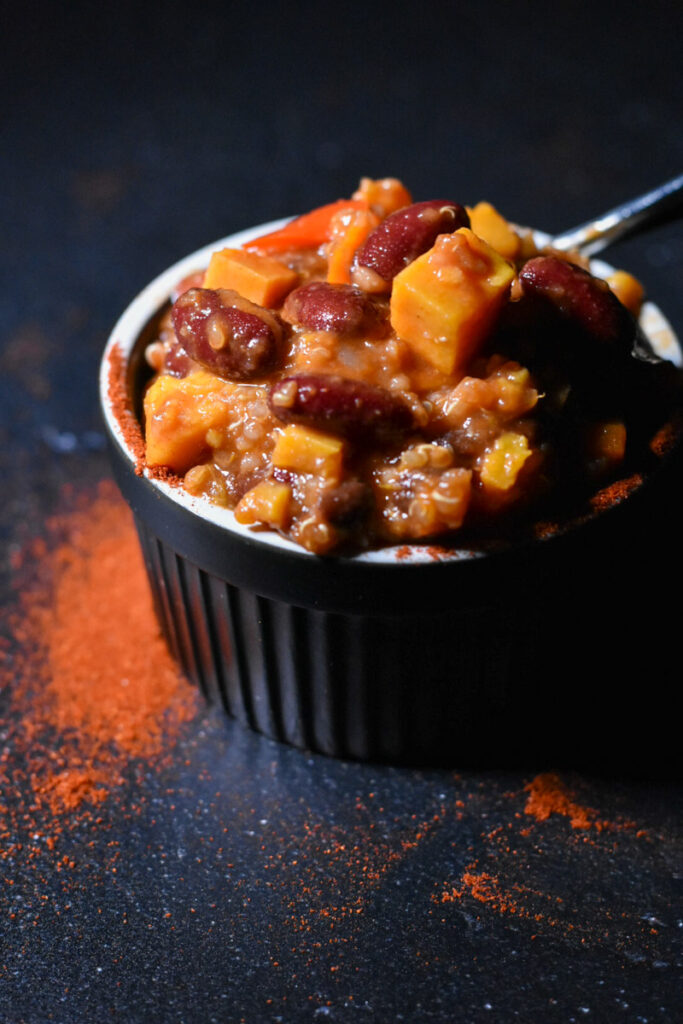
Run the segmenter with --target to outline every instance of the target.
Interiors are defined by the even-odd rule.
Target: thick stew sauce
[[[650,369],[631,355],[643,288],[623,271],[604,281],[590,274],[580,257],[536,249],[530,233],[518,230],[487,202],[468,208],[448,199],[415,202],[402,183],[392,179],[362,180],[354,196],[321,207],[244,246],[216,251],[207,267],[182,283],[145,357],[155,373],[144,397],[146,464],[173,471],[188,492],[232,509],[239,523],[279,531],[314,554],[415,541],[452,540],[456,532],[516,521],[542,499],[579,494],[616,474],[647,419],[642,384]]]

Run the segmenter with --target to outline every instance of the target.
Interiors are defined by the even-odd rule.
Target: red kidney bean
[[[282,324],[274,314],[248,301],[235,292],[227,289],[192,288],[180,295],[172,307],[172,318],[174,329],[180,343],[189,357],[223,378],[235,380],[246,380],[260,376],[272,369],[278,358],[283,332]]]
[[[395,275],[417,257],[431,248],[439,234],[451,233],[460,228],[469,226],[469,217],[465,209],[458,204],[444,200],[431,200],[413,204],[396,211],[380,223],[370,234],[358,251],[355,260],[357,267],[369,269],[387,283],[387,291]]]
[[[614,344],[622,340],[632,341],[635,331],[633,319],[605,282],[572,263],[555,256],[540,256],[527,261],[520,271],[519,277],[524,293],[535,296],[549,303],[570,322],[586,334],[603,343]]]
[[[176,339],[171,345],[164,358],[164,372],[176,377],[182,378],[188,375],[196,365],[190,358],[185,350]]]
[[[530,310],[541,330],[532,326],[528,336],[536,339],[527,363],[538,378],[541,388],[551,396],[566,390],[566,398],[559,408],[564,422],[571,425],[573,416],[624,416],[626,409],[643,408],[643,383],[644,363],[633,357],[638,328],[634,317],[619,301],[604,281],[560,257],[543,255],[528,261],[519,273],[524,299],[530,301]],[[544,404],[550,417],[558,412],[549,401]],[[542,311],[545,307],[550,312],[552,321],[543,323]]]
[[[359,288],[351,285],[330,283],[323,281],[312,281],[295,289],[287,296],[282,311],[282,316],[285,321],[315,330],[330,331],[346,335],[351,335],[376,327],[381,317],[380,308],[376,300]]]
[[[410,430],[415,425],[412,410],[404,401],[383,388],[335,375],[301,373],[284,377],[272,386],[269,398],[271,409],[278,418],[286,422],[300,422],[358,440],[388,442]]]

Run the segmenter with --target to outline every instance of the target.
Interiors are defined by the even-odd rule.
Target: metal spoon
[[[674,220],[683,214],[683,174],[644,194],[625,202],[595,219],[552,238],[549,244],[560,251],[578,250],[587,257],[596,254],[618,240],[665,222]]]

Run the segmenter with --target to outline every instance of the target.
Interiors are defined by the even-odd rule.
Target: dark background
[[[66,481],[86,483],[109,475],[96,397],[96,371],[106,336],[123,308],[154,275],[194,249],[241,228],[305,210],[354,190],[361,175],[400,177],[418,199],[444,196],[468,204],[488,198],[513,220],[552,231],[565,229],[681,172],[683,164],[683,5],[673,2],[481,3],[472,4],[151,3],[4,5],[3,18],[0,190],[0,531],[12,543],[39,526]],[[423,913],[436,877],[460,872],[468,859],[487,852],[483,834],[503,823],[502,795],[529,776],[409,772],[315,760],[242,733],[210,716],[200,722],[170,781],[184,796],[176,810],[146,782],[158,810],[154,836],[143,822],[125,844],[120,871],[137,900],[137,927],[121,928],[120,892],[102,881],[97,921],[86,885],[69,931],[47,925],[31,946],[7,927],[0,991],[0,1020],[12,1022],[119,1020],[378,1021],[674,1021],[682,1010],[675,983],[676,863],[680,864],[676,790],[662,777],[590,779],[589,799],[609,813],[645,817],[659,843],[612,842],[598,851],[571,838],[543,867],[558,889],[625,923],[603,944],[547,933],[534,945],[528,923],[463,909],[442,916]],[[263,894],[263,860],[294,849],[303,806],[352,842],[358,823],[350,811],[372,790],[383,798],[383,811],[363,822],[380,830],[390,849],[399,849],[408,823],[447,799],[470,801],[468,815],[448,818],[437,837],[380,882],[362,927],[342,926],[343,945],[330,946],[328,925],[318,924],[305,969],[295,967],[279,904]],[[683,233],[676,223],[615,247],[610,260],[636,273],[679,331],[683,330]],[[172,857],[159,874],[155,851],[173,847],[184,827],[190,853],[201,850],[205,827],[231,825],[233,877],[191,855],[180,869]],[[259,851],[236,819],[235,799],[258,819],[278,808],[279,832],[268,832]],[[309,849],[306,870],[338,892],[351,876],[328,874],[324,849]],[[562,839],[564,823],[550,822],[528,855],[528,863]],[[653,953],[638,930],[650,914],[662,927]],[[180,938],[163,930],[162,904],[186,923]],[[290,872],[281,884],[299,892],[309,875]],[[188,887],[200,913],[189,926]],[[216,799],[216,779],[231,780]],[[210,824],[196,811],[210,804]],[[255,899],[247,913],[244,891]]]

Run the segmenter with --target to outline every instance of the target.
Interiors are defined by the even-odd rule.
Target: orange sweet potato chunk
[[[226,248],[213,253],[204,280],[204,286],[211,289],[223,288],[233,290],[248,300],[261,306],[271,308],[279,305],[298,282],[299,274],[273,257],[238,249]]]
[[[358,189],[353,195],[353,199],[364,200],[370,209],[385,217],[398,210],[411,204],[413,200],[411,194],[399,179],[394,178],[372,179],[364,176],[360,181]]]
[[[206,437],[207,431],[227,426],[234,414],[231,408],[231,398],[236,385],[220,379],[205,371],[197,371],[182,379],[160,375],[147,390],[144,401],[146,445],[146,460],[149,466],[164,466],[182,474],[201,461],[208,448]]]
[[[337,480],[341,479],[344,450],[344,445],[342,439],[318,430],[297,424],[293,424],[284,428],[277,437],[272,458],[273,466],[299,473],[312,473],[328,479]]]
[[[498,491],[508,491],[513,487],[523,466],[532,453],[526,436],[510,431],[506,431],[497,438],[493,446],[486,454],[480,467],[480,478],[482,483],[487,490]]]
[[[285,529],[289,520],[292,489],[288,484],[273,480],[263,480],[247,491],[235,508],[235,517],[241,524],[250,525],[260,523],[272,526],[278,529]]]
[[[512,260],[519,256],[522,244],[521,238],[492,204],[482,201],[469,211],[471,230],[505,258]]]
[[[491,247],[468,228],[461,228],[453,233],[440,235],[431,249],[408,265],[394,278],[390,307],[391,324],[398,335],[419,355],[445,375],[450,375],[467,363],[484,341],[507,297],[511,283],[515,276],[514,268]]]
[[[637,317],[640,313],[644,298],[644,288],[640,281],[628,272],[621,270],[615,270],[607,279],[608,284],[621,303]]]

